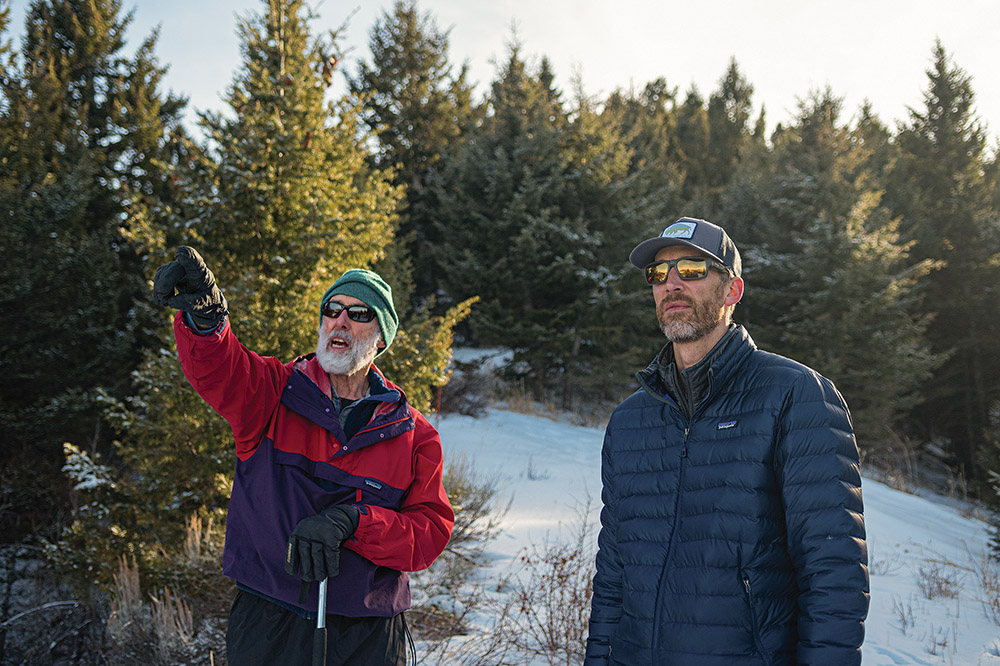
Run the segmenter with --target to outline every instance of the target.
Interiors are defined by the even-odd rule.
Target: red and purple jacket
[[[407,572],[427,568],[445,549],[454,524],[454,514],[442,484],[443,457],[439,434],[423,415],[408,405],[404,394],[373,367],[372,395],[364,399],[379,402],[370,421],[350,439],[344,434],[332,400],[329,378],[311,353],[290,363],[255,354],[239,343],[227,320],[213,333],[203,336],[189,329],[180,312],[173,323],[183,371],[197,392],[230,424],[234,435],[237,461],[227,520],[223,573],[245,588],[307,616],[316,609],[317,593],[315,585],[303,605],[299,602],[300,578],[284,571],[287,538],[300,520],[334,504],[351,503],[360,509],[360,524],[341,552],[340,573],[328,582],[328,613],[354,617],[392,617],[411,606]]]

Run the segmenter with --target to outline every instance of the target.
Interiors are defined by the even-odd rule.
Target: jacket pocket
[[[772,662],[770,657],[764,649],[761,634],[761,628],[758,619],[754,596],[750,578],[746,572],[741,572],[740,575],[743,587],[745,600],[747,604],[750,622],[750,628],[754,645],[758,654],[766,666],[771,666]]]

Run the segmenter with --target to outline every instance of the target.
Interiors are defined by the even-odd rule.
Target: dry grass
[[[986,616],[1000,626],[1000,563],[986,552],[977,557],[970,556],[970,563],[969,570],[974,574],[978,598]]]
[[[117,642],[122,643],[143,623],[146,610],[141,593],[138,567],[133,556],[131,562],[123,555],[119,561],[118,572],[114,575],[110,614],[108,620],[108,629],[112,636]]]
[[[545,663],[551,666],[581,663],[583,659],[592,592],[594,554],[592,529],[585,517],[589,514],[589,503],[579,512],[581,517],[578,528],[568,540],[548,540],[525,549],[511,572],[496,583],[489,595],[483,594],[483,616],[489,618],[490,624],[466,635],[442,636],[438,641],[424,641],[418,663],[457,666],[497,666],[511,664]]]
[[[176,650],[180,650],[189,646],[194,632],[193,615],[188,605],[168,588],[159,596],[151,597],[151,610],[150,614],[154,632],[157,638],[157,644],[162,657],[166,660]]]
[[[190,652],[195,634],[194,614],[189,604],[173,588],[165,587],[156,594],[142,595],[140,569],[135,559],[122,556],[119,561],[118,569],[113,578],[108,625],[108,631],[116,646],[114,654],[121,658],[138,659],[143,656],[149,664],[173,664]],[[187,520],[187,531],[182,556],[190,564],[200,565],[211,559],[215,547],[212,535],[212,520],[206,525],[195,515]]]
[[[941,597],[954,599],[958,597],[961,587],[959,580],[952,566],[937,560],[929,560],[919,567],[915,577],[917,585],[924,597],[929,600]]]

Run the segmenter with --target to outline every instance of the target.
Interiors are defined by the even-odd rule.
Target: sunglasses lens
[[[707,276],[708,268],[708,264],[707,260],[699,259],[679,259],[676,266],[679,277],[683,280],[693,280],[702,279]]]
[[[705,278],[708,273],[709,264],[707,259],[693,258],[682,258],[674,260],[665,260],[646,266],[645,275],[647,282],[654,285],[663,283],[667,280],[670,270],[673,266],[681,280],[697,280]]]
[[[374,310],[366,306],[362,305],[345,306],[331,301],[325,304],[322,311],[323,315],[331,319],[336,319],[346,309],[347,315],[351,320],[362,323],[366,323],[372,321],[375,316]]]
[[[353,320],[359,322],[364,323],[372,321],[375,315],[374,311],[370,308],[366,306],[351,306],[347,308],[348,317]]]
[[[665,263],[658,263],[646,267],[645,271],[646,279],[649,284],[660,284],[666,280],[669,270],[669,264]]]

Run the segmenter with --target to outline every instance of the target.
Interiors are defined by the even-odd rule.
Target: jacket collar
[[[673,352],[673,343],[668,343],[643,371],[637,373],[636,378],[642,389],[661,400],[673,401],[690,417],[705,400],[729,381],[744,355],[757,347],[743,325],[733,324],[725,334],[700,362],[682,371],[677,370]]]
[[[328,398],[333,399],[333,393],[329,375],[322,367],[314,352],[296,359],[294,365],[295,369],[303,373]],[[368,397],[384,402],[396,403],[405,400],[402,390],[387,380],[380,370],[374,364],[367,375],[370,389]]]
[[[284,406],[332,433],[345,447],[334,455],[342,455],[413,429],[414,421],[412,412],[401,389],[388,381],[382,373],[373,366],[368,375],[372,394],[362,400],[367,401],[377,401],[371,420],[349,441],[339,421],[336,409],[332,402],[332,392],[328,376],[316,360],[314,353],[297,358],[292,364],[293,370],[281,395],[281,401]]]

